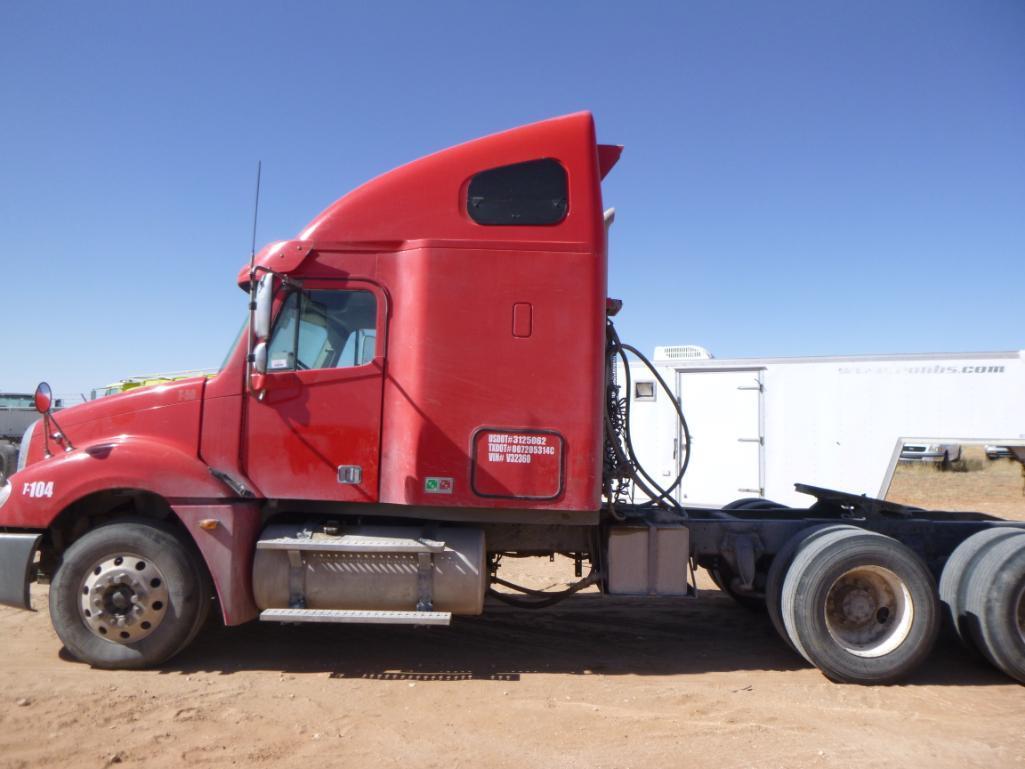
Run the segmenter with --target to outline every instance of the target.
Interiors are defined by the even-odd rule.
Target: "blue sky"
[[[244,314],[244,299],[233,278],[248,256],[256,160],[265,164],[258,242],[291,237],[324,206],[362,181],[422,154],[508,127],[581,109],[594,111],[601,141],[626,145],[622,160],[605,183],[606,204],[618,208],[611,244],[610,293],[625,300],[620,335],[645,350],[662,343],[701,343],[720,357],[1019,349],[1025,347],[1020,311],[1025,293],[1025,4],[1018,2],[816,2],[298,4],[294,3],[4,3],[0,8],[0,273],[4,327],[0,389],[25,390],[46,377],[58,393],[73,393],[133,374],[218,365]]]

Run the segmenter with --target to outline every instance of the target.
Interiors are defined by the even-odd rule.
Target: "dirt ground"
[[[1025,690],[945,640],[922,670],[903,686],[862,687],[831,684],[783,645],[764,615],[746,611],[712,588],[695,598],[638,602],[582,593],[552,609],[529,612],[496,604],[481,618],[457,619],[450,628],[249,625],[227,630],[213,622],[192,647],[158,671],[114,672],[95,670],[66,657],[44,610],[34,614],[0,607],[0,767],[163,767],[204,766],[516,768],[745,767],[952,767],[1025,767]],[[572,578],[569,562],[519,561],[506,577],[553,584]],[[32,586],[36,606],[46,607],[46,586]]]
[[[962,461],[953,464],[952,470],[941,471],[933,463],[913,462],[902,462],[898,464],[886,498],[890,500],[937,510],[986,512],[1003,517],[1021,520],[1025,519],[1025,475],[1019,462],[1009,459],[988,460],[981,446],[964,446],[962,452]]]

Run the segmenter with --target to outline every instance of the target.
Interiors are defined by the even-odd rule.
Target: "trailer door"
[[[680,501],[686,505],[719,507],[738,498],[763,496],[764,437],[762,427],[762,370],[700,371],[691,370],[678,372],[678,392],[691,434],[691,455],[689,467],[681,485]]]

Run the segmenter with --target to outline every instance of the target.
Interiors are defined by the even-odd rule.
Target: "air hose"
[[[614,410],[613,399],[608,399],[605,420],[607,444],[611,446],[619,462],[619,467],[624,470],[642,492],[646,494],[655,506],[666,505],[672,509],[683,510],[682,506],[672,497],[672,492],[678,488],[689,466],[691,437],[686,419],[679,401],[654,365],[636,348],[621,341],[611,319],[607,323],[607,356],[609,369],[613,369],[617,357],[622,362],[626,395],[622,402],[622,420],[617,419]],[[672,403],[682,429],[683,437],[680,449],[684,456],[679,471],[671,484],[664,488],[645,470],[637,458],[632,442],[630,426],[631,391],[632,381],[627,353],[634,355],[648,369]],[[621,422],[620,429],[616,429],[616,422]]]
[[[612,322],[607,320],[607,380],[606,409],[604,417],[606,453],[606,469],[605,490],[609,503],[609,510],[615,518],[623,518],[615,509],[616,501],[609,476],[625,473],[649,498],[652,505],[667,508],[684,514],[684,509],[671,495],[678,488],[689,466],[691,438],[687,422],[679,401],[651,361],[632,345],[622,343]],[[632,381],[627,353],[634,355],[650,372],[673,404],[682,430],[683,438],[680,449],[684,456],[679,471],[671,484],[664,488],[645,470],[637,458],[630,435],[630,408]],[[555,604],[585,588],[601,581],[601,567],[595,563],[586,577],[557,592],[536,590],[515,584],[492,575],[489,583],[503,586],[521,593],[523,597],[499,592],[488,586],[487,594],[497,600],[519,608],[544,608]],[[617,358],[622,362],[626,397],[621,400],[615,396],[614,372]],[[616,460],[609,467],[609,450]],[[601,553],[600,547],[596,543],[592,553]]]

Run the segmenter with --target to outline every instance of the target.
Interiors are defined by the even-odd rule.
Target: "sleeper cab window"
[[[363,290],[299,290],[289,293],[279,314],[268,348],[268,372],[351,367],[367,364],[374,359],[376,348],[376,300],[372,292]]]
[[[480,171],[470,179],[467,195],[467,212],[473,221],[482,225],[505,225],[522,226],[555,225],[564,220],[568,211],[568,178],[565,168],[556,160],[549,157]]]

